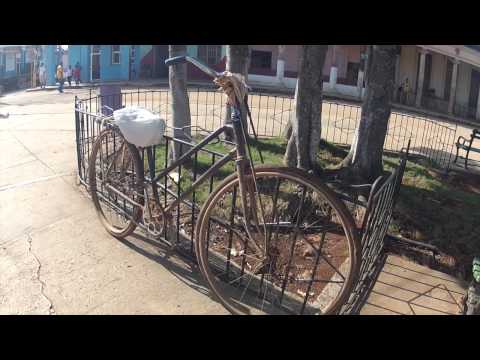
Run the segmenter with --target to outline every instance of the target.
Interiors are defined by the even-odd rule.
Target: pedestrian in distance
[[[405,97],[405,102],[403,102],[407,105],[410,105],[410,86],[408,78],[406,78],[403,86]]]
[[[70,87],[71,87],[72,76],[73,72],[71,65],[69,65],[65,72],[65,76],[68,82]]]
[[[64,75],[63,67],[61,63],[57,66],[56,74],[56,78],[59,84],[58,91],[61,93],[63,93]]]
[[[40,88],[45,88],[46,86],[46,68],[43,62],[41,64],[40,62],[39,72]]]
[[[77,62],[74,69],[74,79],[75,81],[77,86],[79,86],[80,82],[81,67],[79,62],[77,60]]]

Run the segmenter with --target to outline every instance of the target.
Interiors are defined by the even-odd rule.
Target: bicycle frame
[[[218,162],[213,165],[203,174],[185,191],[164,209],[165,215],[169,216],[172,210],[176,208],[185,198],[206,181],[212,175],[230,161],[235,159],[236,165],[236,170],[239,180],[239,185],[241,204],[244,214],[249,214],[250,207],[248,206],[247,195],[249,190],[246,185],[245,176],[253,170],[246,149],[246,135],[242,124],[239,107],[232,105],[232,125],[225,125],[219,128],[205,138],[165,168],[157,175],[154,174],[154,166],[153,155],[151,151],[147,151],[147,160],[149,165],[150,177],[146,182],[151,186],[155,201],[157,205],[161,206],[158,191],[158,181],[165,176],[175,168],[188,162],[191,156],[202,149],[214,140],[227,131],[233,132],[235,140],[234,142],[235,148],[221,158]],[[245,218],[244,220],[246,232],[252,241],[250,244],[264,255],[264,251],[255,242]],[[264,249],[267,249],[267,236],[265,231],[265,245]],[[253,216],[257,219],[257,215],[254,212]],[[148,201],[146,201],[144,206],[148,206]],[[173,140],[182,141],[177,139],[173,138]],[[258,227],[258,218],[257,222],[256,226]]]
[[[152,187],[153,199],[158,206],[162,209],[165,216],[169,219],[173,210],[210,177],[231,160],[235,160],[239,185],[241,204],[244,215],[244,221],[245,229],[254,248],[265,256],[265,251],[260,249],[256,243],[250,229],[251,224],[247,224],[247,220],[251,215],[255,222],[254,227],[259,231],[261,227],[257,211],[248,206],[247,198],[250,197],[252,204],[255,199],[257,190],[255,179],[254,180],[254,188],[247,186],[246,177],[250,174],[254,175],[255,171],[247,152],[248,141],[247,124],[243,124],[241,115],[243,99],[239,99],[237,95],[230,99],[231,115],[231,124],[223,125],[179,157],[178,159],[170,164],[157,175],[155,173],[154,161],[152,147],[146,148],[150,177],[144,180],[144,185],[148,184]],[[181,194],[171,203],[164,208],[161,205],[158,190],[158,181],[174,169],[188,162],[191,156],[201,150],[216,138],[227,132],[233,135],[235,148],[221,158],[218,162],[214,164],[203,174],[185,191]],[[165,60],[167,65],[173,65],[187,61],[192,63],[205,73],[215,78],[221,75],[195,59],[185,56]],[[136,206],[142,206],[117,191],[112,187],[112,191]],[[149,197],[148,192],[144,190],[145,202],[144,208],[150,213]],[[265,221],[263,221],[264,233],[264,249],[268,248],[268,241]],[[262,219],[264,215],[263,206],[259,198]],[[249,116],[248,104],[244,103],[245,110]],[[182,143],[181,139],[171,138],[174,140]],[[190,147],[194,144],[182,142]],[[167,187],[163,191],[168,192]]]
[[[151,179],[146,181],[152,186],[156,202],[160,205],[160,200],[158,194],[158,186],[157,184],[160,179],[166,176],[175,168],[188,162],[191,156],[202,149],[225,132],[232,128],[230,125],[224,125],[208,136],[189,150],[183,154],[180,158],[173,162],[159,173],[159,174],[153,177],[153,159],[150,151],[147,152],[147,157],[149,165]],[[212,166],[193,183],[190,188],[185,191],[176,199],[164,209],[165,213],[169,213],[172,210],[190,194],[207,180],[210,176],[214,174],[227,163],[232,160],[233,160],[237,152],[238,144],[235,149],[231,150],[228,154],[224,155],[221,159]],[[178,139],[174,138],[172,139],[179,141]]]

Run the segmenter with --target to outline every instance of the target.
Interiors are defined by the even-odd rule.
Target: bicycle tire
[[[144,169],[139,152],[135,146],[127,142],[118,130],[114,129],[105,129],[99,135],[93,146],[89,162],[88,170],[89,176],[89,190],[98,216],[102,224],[108,233],[117,238],[123,238],[131,234],[136,228],[138,223],[142,217],[143,209],[136,206],[133,209],[131,218],[126,223],[123,227],[116,226],[107,219],[101,205],[102,200],[99,198],[97,190],[97,169],[96,162],[101,150],[102,144],[106,137],[113,135],[118,137],[119,141],[124,141],[125,144],[132,161],[135,173],[134,187],[138,194],[143,194],[144,184],[143,179]],[[134,200],[141,205],[145,203],[142,195]]]
[[[348,276],[340,291],[325,310],[321,311],[322,314],[335,314],[348,299],[356,281],[361,259],[360,247],[360,241],[358,237],[354,220],[343,202],[337,198],[333,191],[311,175],[298,169],[264,166],[255,168],[255,173],[257,181],[263,178],[275,177],[292,181],[304,186],[304,194],[308,186],[316,195],[331,206],[339,220],[344,231],[349,253],[348,265],[349,263]],[[219,256],[218,252],[212,255],[212,251],[208,249],[210,226],[210,222],[215,222],[211,215],[216,203],[229,201],[225,194],[231,189],[238,187],[239,181],[236,173],[226,178],[209,196],[200,211],[195,232],[196,237],[195,248],[200,269],[202,274],[211,290],[225,308],[235,315],[248,314],[252,311],[245,306],[239,304],[231,299],[229,293],[222,289],[216,276],[213,272],[209,263],[208,255],[216,256],[216,261],[220,258],[225,259],[225,254]],[[231,239],[226,254],[227,262],[232,249]],[[291,259],[293,255],[297,234],[292,244]],[[290,264],[286,269],[285,280],[290,274]],[[305,300],[300,312],[303,313],[308,300]],[[312,270],[312,279],[314,278],[317,267]],[[310,285],[307,290],[307,294],[311,291]],[[232,194],[232,206],[234,207]],[[272,289],[276,287],[272,284]],[[282,289],[282,298],[284,292]],[[260,290],[262,283],[260,282]]]

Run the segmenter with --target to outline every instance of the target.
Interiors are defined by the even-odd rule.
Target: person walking
[[[70,87],[71,87],[72,75],[73,71],[71,65],[69,65],[65,72],[65,76],[68,82]]]
[[[405,102],[403,102],[407,105],[410,105],[410,86],[408,78],[406,78],[405,81],[403,88],[404,89],[405,97]]]
[[[41,64],[40,62],[39,72],[40,88],[45,88],[46,86],[46,68],[43,62]]]
[[[77,62],[74,69],[74,79],[75,81],[77,86],[79,86],[80,82],[81,67],[79,62],[77,60]]]
[[[58,92],[63,93],[64,74],[63,68],[61,63],[57,66],[56,75],[57,80],[59,83]]]

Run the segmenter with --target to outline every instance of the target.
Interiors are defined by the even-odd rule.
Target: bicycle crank
[[[164,210],[162,206],[158,204],[152,199],[148,199],[144,207],[143,214],[143,222],[147,229],[148,233],[154,237],[158,237],[163,234],[166,224],[166,219]]]

